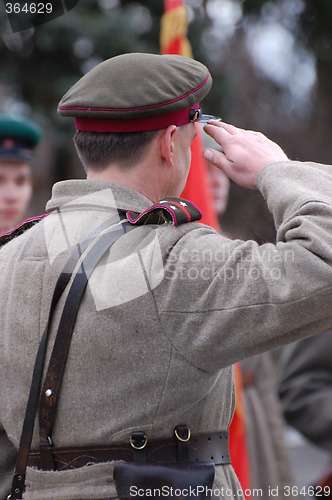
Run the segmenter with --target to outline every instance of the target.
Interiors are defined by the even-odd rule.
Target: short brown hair
[[[117,163],[126,168],[132,167],[141,159],[149,145],[155,137],[158,131],[148,131],[128,133],[101,133],[81,131],[77,131],[73,140],[79,157],[86,171],[87,170],[102,171],[111,163]]]

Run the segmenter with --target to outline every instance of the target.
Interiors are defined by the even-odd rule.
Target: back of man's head
[[[110,165],[115,164],[124,169],[132,168],[136,164],[142,159],[156,135],[158,131],[147,131],[127,133],[104,133],[81,131],[77,131],[74,137],[74,142],[77,153],[83,165],[86,172],[90,171],[101,172]]]
[[[211,88],[212,80],[208,70],[204,65],[192,59],[180,56],[134,53],[120,55],[103,62],[81,78],[66,94],[59,103],[58,112],[63,116],[74,117],[77,131],[74,141],[79,156],[85,168],[99,171],[113,163],[125,168],[130,168],[142,158],[156,135],[156,131],[166,128],[170,125],[181,126],[200,119],[199,101],[205,97]]]

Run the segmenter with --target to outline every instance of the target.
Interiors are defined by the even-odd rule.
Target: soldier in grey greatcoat
[[[54,186],[52,197],[47,206],[48,216],[2,248],[0,254],[0,422],[2,434],[0,454],[1,470],[12,470],[13,462],[6,454],[8,441],[18,447],[37,349],[47,320],[55,283],[71,250],[99,229],[103,235],[111,231],[105,222],[122,210],[136,227],[121,237],[102,258],[91,275],[77,315],[64,372],[53,431],[47,444],[52,455],[61,447],[106,447],[116,443],[125,448],[133,431],[144,431],[148,445],[156,439],[171,438],[177,425],[186,423],[193,437],[227,430],[234,410],[233,363],[247,357],[332,327],[332,313],[329,301],[332,279],[332,167],[324,165],[289,161],[281,148],[261,134],[211,121],[204,129],[223,147],[223,154],[209,149],[205,155],[235,182],[249,188],[257,186],[266,199],[277,226],[277,243],[260,246],[252,241],[229,240],[205,225],[190,221],[192,216],[187,201],[176,199],[184,187],[190,164],[190,145],[195,133],[194,121],[199,118],[198,102],[208,93],[211,83],[208,70],[198,62],[178,56],[128,54],[105,61],[82,78],[60,102],[59,112],[76,118],[76,147],[87,172],[87,180],[62,181]],[[95,463],[88,456],[84,466],[77,467],[74,461],[54,470],[43,469],[30,454],[23,498],[27,500],[65,500],[118,498],[113,479],[114,459]],[[232,465],[225,463],[215,467],[212,498],[243,498]],[[46,358],[46,368],[68,291],[68,287],[58,302],[52,322],[50,340]],[[37,419],[31,448],[43,463],[38,441],[40,426]],[[42,403],[53,397],[51,384],[41,395]],[[178,224],[180,213],[187,215],[187,223]],[[165,197],[172,197],[174,202],[164,205]]]
[[[285,418],[289,424],[295,428],[314,444],[330,454],[330,477],[329,482],[332,492],[332,361],[331,357],[332,349],[332,332],[330,331],[317,336],[308,338],[294,343],[286,347],[283,353],[279,374],[279,394]]]

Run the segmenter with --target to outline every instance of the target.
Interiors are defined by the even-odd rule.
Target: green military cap
[[[140,53],[129,53],[114,57],[103,62],[94,68],[80,79],[65,95],[61,100],[58,107],[58,112],[63,116],[75,117],[76,126],[77,130],[96,132],[133,132],[166,128],[172,124],[179,126],[190,122],[206,120],[199,107],[199,103],[208,93],[212,84],[212,78],[207,68],[199,62],[192,59],[176,55],[163,55]]]
[[[27,118],[20,115],[10,114],[0,114],[0,161],[4,159],[9,160],[23,160],[31,163],[34,159],[34,149],[40,141],[42,134],[38,126],[33,122]]]

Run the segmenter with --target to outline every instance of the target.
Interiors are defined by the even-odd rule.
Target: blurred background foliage
[[[187,0],[189,23],[188,36],[193,48],[194,56],[209,67],[214,79],[213,89],[204,102],[204,111],[222,116],[224,120],[242,127],[260,130],[281,144],[290,158],[331,163],[332,153],[332,94],[331,90],[332,58],[332,0]],[[159,53],[160,20],[163,12],[163,0],[150,0],[142,2],[126,0],[79,0],[78,4],[66,14],[34,29],[13,33],[2,4],[0,12],[0,111],[24,113],[36,120],[43,128],[45,135],[35,173],[36,183],[34,211],[41,212],[45,202],[49,197],[52,183],[61,179],[84,176],[74,152],[71,139],[74,132],[73,120],[57,117],[56,107],[60,98],[77,79],[102,60],[124,52],[146,52]],[[237,193],[235,188],[232,217],[237,218],[236,208],[245,202],[245,195],[241,189]],[[268,235],[261,240],[269,239]]]

